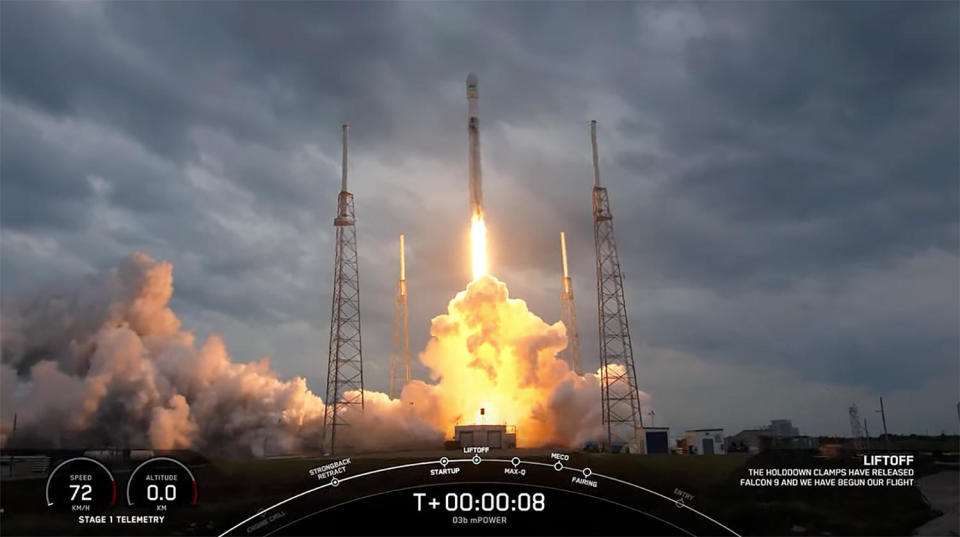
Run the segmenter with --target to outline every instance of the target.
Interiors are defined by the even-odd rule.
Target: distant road
[[[933,508],[943,512],[943,515],[917,528],[916,535],[923,536],[955,536],[960,535],[960,521],[960,487],[957,471],[944,471],[918,479],[918,484],[921,491]]]

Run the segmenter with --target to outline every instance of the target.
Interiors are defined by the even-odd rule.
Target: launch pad
[[[517,434],[515,426],[501,425],[469,424],[469,425],[455,425],[454,444],[460,447],[487,447],[493,449],[506,449],[517,448]]]

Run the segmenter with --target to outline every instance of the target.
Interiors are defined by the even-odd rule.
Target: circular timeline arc
[[[263,509],[222,532],[218,537],[225,537],[244,524],[263,514],[291,501],[328,487],[335,487],[346,481],[390,471],[414,467],[438,464],[444,467],[453,462],[479,464],[483,462],[498,462],[512,464],[515,468],[521,464],[549,467],[559,471],[567,470],[606,479],[630,486],[663,499],[674,504],[679,508],[686,509],[715,524],[736,537],[741,537],[737,532],[711,517],[678,500],[628,481],[592,471],[588,468],[577,468],[565,466],[558,468],[553,464],[534,461],[524,461],[517,458],[509,459],[483,459],[476,455],[472,458],[452,459],[445,457],[440,459],[399,465],[377,469],[357,474],[340,479],[335,478],[328,482],[296,494]]]

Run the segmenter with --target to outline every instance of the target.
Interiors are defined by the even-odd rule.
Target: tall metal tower
[[[408,327],[407,293],[405,279],[405,268],[404,235],[400,234],[399,248],[400,252],[400,277],[397,284],[393,329],[393,335],[389,392],[390,398],[399,398],[404,387],[410,380],[410,361]]]
[[[864,435],[858,410],[856,404],[854,404],[848,408],[851,435],[853,438],[855,448],[858,452],[863,449],[863,439]]]
[[[353,196],[347,189],[348,167],[348,125],[344,124],[342,128],[342,184],[338,198],[337,215],[334,221],[336,232],[336,245],[328,361],[327,383],[324,422],[324,446],[328,445],[331,455],[336,451],[338,432],[350,425],[349,420],[357,408],[362,412],[364,406],[360,311],[360,301],[357,245]]]
[[[870,435],[867,420],[865,417],[863,420],[863,427],[864,435],[866,446],[866,450],[868,453],[871,451],[870,440]]]
[[[560,353],[560,357],[566,361],[571,370],[575,371],[578,375],[582,375],[581,355],[572,281],[568,271],[567,254],[565,238],[565,233],[561,231],[561,245],[563,276],[562,281],[561,314],[561,321],[565,324],[567,335],[567,347]]]
[[[602,420],[607,429],[607,439],[610,446],[627,444],[635,438],[637,427],[643,425],[624,295],[621,269],[614,234],[614,229],[607,190],[600,185],[596,130],[596,121],[591,121],[591,140],[593,159],[594,185],[592,193],[597,273],[598,316],[600,343],[602,409]]]

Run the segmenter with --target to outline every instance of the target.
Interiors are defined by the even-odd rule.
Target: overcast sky
[[[885,396],[890,432],[957,431],[960,292],[958,157],[958,4],[954,2],[491,3],[19,2],[0,3],[0,180],[0,278],[5,307],[112,266],[136,250],[174,263],[174,310],[201,335],[221,332],[235,361],[269,357],[283,376],[305,375],[314,393],[324,393],[333,258],[332,225],[339,185],[340,123],[351,124],[351,186],[357,204],[366,387],[386,390],[400,231],[407,234],[411,350],[424,349],[430,321],[469,280],[465,74],[479,74],[485,198],[494,273],[549,323],[560,316],[559,231],[568,235],[585,369],[599,367],[588,120],[599,120],[601,178],[609,190],[625,282],[639,385],[653,397],[657,425],[738,429],[788,417],[806,433],[847,433],[847,407],[856,401],[874,432],[879,431],[878,396]]]

